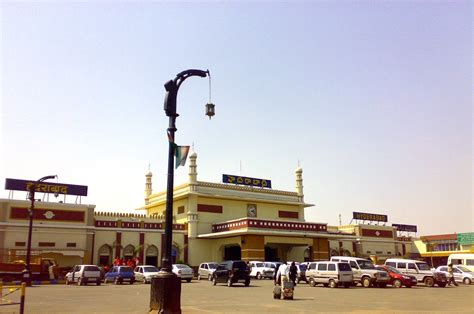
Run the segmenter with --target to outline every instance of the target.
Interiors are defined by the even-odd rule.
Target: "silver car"
[[[455,265],[453,266],[453,270],[454,280],[457,282],[462,282],[469,285],[470,284],[474,281],[474,272],[471,271],[465,267],[461,265]],[[439,266],[435,271],[445,273],[446,277],[448,277],[449,279],[448,266]]]
[[[185,264],[173,264],[172,267],[172,272],[177,275],[180,279],[185,280],[188,282],[192,282],[191,281],[194,276],[194,272],[192,268]]]
[[[135,275],[135,280],[143,282],[144,284],[152,282],[151,281],[152,277],[157,276],[159,271],[160,270],[156,267],[151,265],[142,265],[135,267],[134,271]]]
[[[213,272],[217,269],[218,263],[214,262],[206,262],[200,264],[198,270],[198,275],[197,279],[200,280],[203,278],[208,278],[206,279],[211,280]]]

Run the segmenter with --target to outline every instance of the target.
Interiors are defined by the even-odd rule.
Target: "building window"
[[[222,213],[223,211],[223,207],[221,206],[216,205],[198,204],[197,209],[198,212],[202,212],[217,213]]]
[[[185,211],[185,207],[183,206],[179,206],[178,209],[178,214],[183,214]]]
[[[371,254],[371,251],[367,251],[367,254]]]
[[[392,254],[391,251],[387,251],[388,256],[389,255]]]
[[[73,248],[74,247],[75,248],[76,247],[76,243],[67,243],[67,247]]]
[[[383,254],[383,251],[376,251],[376,254]]]
[[[20,246],[18,247],[26,246],[26,243],[24,242],[15,242],[15,246]]]
[[[286,211],[279,211],[279,218],[291,218],[298,219],[299,217],[298,212]]]
[[[54,247],[55,245],[55,243],[53,242],[39,242],[38,246],[41,247]]]

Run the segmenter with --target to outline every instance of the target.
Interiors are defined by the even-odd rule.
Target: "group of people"
[[[127,259],[125,258],[116,257],[114,261],[113,262],[113,266],[128,266],[134,269],[136,266],[140,264],[140,261],[138,257],[130,258]]]
[[[294,261],[289,266],[286,262],[276,266],[278,267],[275,270],[273,280],[274,278],[274,284],[282,285],[282,282],[288,281],[292,282],[295,287],[296,285],[296,281],[298,274],[298,269]]]

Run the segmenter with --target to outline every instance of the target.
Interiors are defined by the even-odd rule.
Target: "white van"
[[[377,286],[382,288],[386,287],[390,280],[389,274],[385,271],[377,270],[371,260],[361,258],[344,256],[332,256],[330,261],[337,262],[349,263],[350,266],[353,272],[353,279],[355,283],[360,282],[364,287]]]
[[[385,261],[385,265],[394,267],[402,273],[407,275],[411,275],[416,277],[419,282],[424,282],[425,286],[432,287],[436,284],[440,287],[445,287],[447,283],[447,279],[445,274],[438,272],[432,271],[429,265],[425,262],[416,260],[404,259],[396,259],[390,258]]]
[[[331,262],[327,261],[325,262],[314,262],[309,264],[309,267],[306,272],[306,277],[312,287],[316,286],[316,284],[322,284],[327,287],[335,288],[339,285],[343,285],[347,289],[353,282],[353,273],[351,268],[348,263],[340,262]]]
[[[474,272],[474,253],[468,254],[454,253],[456,254],[453,254],[449,255],[447,264],[449,265],[451,263],[454,265],[461,265],[465,267]]]

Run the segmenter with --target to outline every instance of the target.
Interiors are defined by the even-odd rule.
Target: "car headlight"
[[[408,276],[403,276],[404,279],[410,279],[410,277]]]

